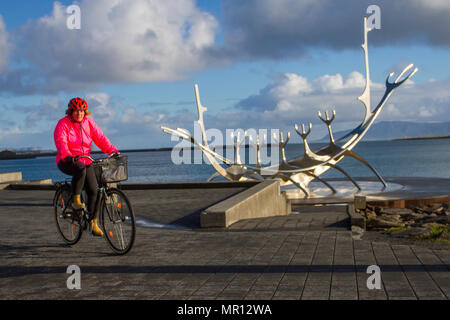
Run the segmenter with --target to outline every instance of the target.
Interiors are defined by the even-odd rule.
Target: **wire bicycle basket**
[[[93,164],[96,177],[99,183],[112,183],[117,182],[124,181],[128,179],[128,165],[127,167],[128,156],[121,155],[118,157],[112,157]]]

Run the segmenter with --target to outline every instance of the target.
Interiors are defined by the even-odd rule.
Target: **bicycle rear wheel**
[[[135,217],[129,200],[123,192],[115,188],[112,188],[107,190],[102,204],[100,218],[106,240],[114,252],[121,255],[125,254],[131,250],[135,239],[136,228]]]
[[[80,220],[77,212],[73,211],[71,206],[71,202],[72,194],[70,188],[65,188],[67,187],[63,186],[56,191],[53,204],[54,206],[55,219],[58,232],[66,243],[70,245],[74,245],[80,240],[82,233],[82,229],[80,226]]]

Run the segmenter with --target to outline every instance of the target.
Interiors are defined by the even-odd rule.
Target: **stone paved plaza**
[[[53,191],[26,191],[0,190],[0,299],[176,299],[293,300],[330,299],[334,300],[411,299],[450,299],[450,249],[446,244],[398,243],[364,236],[362,240],[353,240],[344,207],[293,207],[293,213],[287,216],[240,221],[226,230],[206,230],[198,228],[198,214],[205,208],[242,190],[243,188],[159,190],[125,191],[133,203],[136,216],[140,219],[160,224],[161,228],[138,227],[135,245],[130,253],[124,256],[115,256],[104,240],[85,233],[77,245],[70,247],[63,244],[56,230],[52,205]],[[70,275],[66,272],[69,265],[78,265],[81,270],[81,289],[69,290],[65,284]],[[367,280],[371,275],[365,272],[370,265],[379,265],[381,272],[381,289],[368,289]]]

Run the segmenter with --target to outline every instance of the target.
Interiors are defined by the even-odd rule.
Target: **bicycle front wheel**
[[[123,192],[115,188],[107,189],[101,208],[100,219],[107,242],[115,253],[123,255],[130,251],[133,245],[135,238],[136,228],[135,217],[129,200]]]
[[[55,218],[57,229],[59,233],[63,239],[67,244],[72,245],[76,244],[80,240],[82,233],[82,231],[80,226],[78,213],[72,210],[71,203],[71,190],[63,186],[56,191],[54,199],[54,208]]]

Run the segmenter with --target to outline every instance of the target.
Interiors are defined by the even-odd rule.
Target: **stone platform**
[[[358,192],[357,188],[348,180],[336,179],[326,179],[338,192],[334,194],[326,187],[318,182],[314,182],[309,185],[312,193],[309,199],[304,199],[304,194],[294,186],[287,186],[282,188],[287,194],[288,199],[294,204],[318,204],[349,203],[353,202],[354,195],[364,196],[369,203],[376,205],[403,207],[410,205],[423,205],[438,202],[450,203],[450,179],[446,178],[404,177],[390,177],[385,179],[388,187],[384,188],[380,181],[375,178],[354,178],[363,189]]]
[[[0,190],[0,299],[155,299],[208,300],[212,299],[259,300],[299,300],[324,299],[338,300],[450,299],[450,247],[443,243],[413,242],[393,242],[368,235],[359,240],[353,240],[344,206],[315,206],[293,205],[291,214],[285,216],[243,220],[219,230],[199,228],[199,213],[220,201],[245,190],[245,185],[234,188],[212,188],[125,190],[132,203],[139,223],[135,245],[129,254],[122,256],[113,255],[104,239],[85,234],[77,245],[70,247],[63,244],[56,231],[52,206],[53,190]],[[65,284],[69,276],[66,272],[69,265],[78,265],[81,270],[81,290],[69,290]],[[369,265],[379,265],[381,272],[381,289],[369,289],[366,284],[370,274],[366,273]]]

